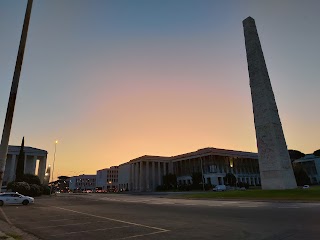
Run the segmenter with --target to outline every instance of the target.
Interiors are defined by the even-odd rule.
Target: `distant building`
[[[128,191],[130,188],[130,163],[126,163],[119,165],[118,172],[118,189],[121,191]]]
[[[75,176],[71,177],[69,180],[69,189],[72,191],[77,191],[90,190],[94,190],[96,187],[96,175],[87,175],[81,174],[83,175]]]
[[[113,189],[118,187],[118,166],[111,166],[113,167],[102,169],[97,171],[96,180],[96,188],[102,190]]]
[[[293,164],[296,165],[301,165],[306,171],[310,179],[310,181],[312,184],[316,184],[320,183],[320,157],[312,154],[307,154],[302,158],[295,160],[294,160]]]
[[[31,147],[26,147],[25,145],[24,150],[25,154],[24,165],[24,173],[35,174],[36,176],[37,174],[40,179],[41,183],[44,183],[45,178],[44,180],[46,170],[47,158],[47,151]],[[9,146],[8,149],[6,164],[5,169],[3,182],[3,186],[6,186],[8,182],[16,180],[15,179],[15,177],[17,162],[20,150],[20,146]],[[38,170],[36,173],[36,169],[38,165]]]
[[[132,160],[119,166],[119,189],[123,188],[128,189],[131,191],[154,191],[158,186],[163,184],[163,176],[167,175],[168,173],[175,174],[179,185],[185,185],[192,184],[192,173],[197,172],[203,173],[205,183],[216,185],[225,183],[223,179],[227,173],[233,173],[236,177],[238,182],[248,183],[250,185],[261,185],[259,170],[258,157],[257,153],[246,152],[229,150],[212,148],[205,148],[192,152],[170,157],[152,156],[146,155]]]

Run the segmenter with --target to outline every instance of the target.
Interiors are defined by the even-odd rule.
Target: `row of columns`
[[[24,173],[27,174],[37,174],[43,184],[43,182],[45,174],[47,161],[47,157],[45,156],[25,155],[24,164]],[[18,155],[10,154],[8,154],[5,168],[4,181],[8,182],[13,181],[14,182],[17,163]],[[39,172],[35,173],[36,168],[37,160],[39,160],[39,164],[38,171]]]
[[[156,190],[156,187],[163,184],[162,177],[168,173],[172,173],[172,166],[171,168],[172,163],[168,162],[160,161],[140,161],[134,162],[130,164],[130,191],[152,191]]]

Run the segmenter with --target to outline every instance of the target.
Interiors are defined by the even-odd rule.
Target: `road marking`
[[[66,221],[71,220],[75,220],[78,218],[68,218],[64,219],[60,219],[46,220],[49,221]],[[91,218],[89,217],[84,217],[82,218],[81,219],[87,218]]]
[[[285,206],[283,207],[279,207],[277,208],[287,209],[296,208],[294,209],[299,208],[301,207],[297,206]]]
[[[77,211],[60,207],[56,207],[55,208],[61,209],[63,210],[77,213],[89,216],[94,217],[105,219],[112,221],[128,224],[129,224],[133,225],[147,228],[154,229],[162,231],[169,231],[169,230],[156,227],[149,226],[141,224],[129,222],[121,220],[115,219],[110,218],[96,215],[82,212]]]
[[[12,223],[6,215],[2,209],[1,207],[0,210],[2,213],[4,217],[8,224],[9,223],[10,225],[14,225]]]
[[[113,229],[117,229],[121,228],[132,227],[127,225],[126,226],[122,226],[109,228],[105,228],[92,230],[80,231],[74,232],[60,233],[62,234],[48,235],[53,237],[55,236],[58,236],[67,235],[81,233],[90,232],[97,231],[101,231]]]
[[[170,230],[166,230],[164,231],[160,231],[151,233],[145,234],[136,235],[122,238],[112,239],[114,240],[118,240],[127,239],[139,237],[150,235],[152,235],[162,233],[167,232]]]
[[[81,225],[88,224],[88,222],[82,222],[84,223],[79,223],[65,224],[59,225],[49,226],[45,226],[33,228],[29,228],[32,229],[39,229],[50,228],[59,227],[68,226],[77,225]],[[96,221],[94,222],[89,222],[92,223],[106,222],[108,221]],[[25,230],[27,230],[26,228]]]

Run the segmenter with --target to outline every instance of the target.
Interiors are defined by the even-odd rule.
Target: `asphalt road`
[[[150,239],[220,239],[237,240],[242,239],[251,240],[278,240],[282,239],[289,240],[301,239],[306,240],[319,239],[320,233],[319,223],[320,217],[320,203],[283,203],[232,201],[200,200],[171,199],[161,196],[145,196],[100,194],[86,194],[80,195],[62,194],[55,197],[45,197],[37,199],[35,205],[23,206],[3,206],[2,209],[4,214],[1,218],[11,222],[17,227],[42,239],[78,239],[139,239],[143,240]]]

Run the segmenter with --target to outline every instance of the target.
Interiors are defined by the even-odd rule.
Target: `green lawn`
[[[182,194],[177,197],[187,198],[210,199],[232,199],[255,200],[283,200],[298,201],[296,200],[303,201],[320,201],[320,186],[312,186],[308,189],[300,189],[302,188],[287,190],[271,190],[251,189],[244,191],[236,190],[232,190],[224,192],[202,192],[191,194]]]

